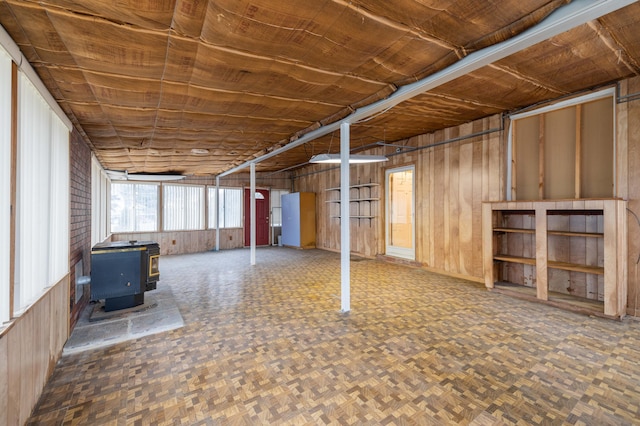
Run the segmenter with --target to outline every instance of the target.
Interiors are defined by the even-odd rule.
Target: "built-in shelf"
[[[552,261],[548,261],[548,268],[560,269],[570,271],[578,272],[582,272],[592,274],[604,275],[604,267],[576,264],[566,262]]]
[[[536,259],[534,258],[523,257],[507,255],[494,255],[493,258],[494,260],[510,262],[515,263],[534,265],[536,264]]]
[[[579,232],[567,231],[553,231],[549,230],[547,235],[552,235],[572,237],[579,237],[596,238],[600,238],[604,237],[604,233]]]
[[[379,186],[379,184],[377,183],[364,183],[366,184],[362,184],[350,185],[349,188],[352,189],[363,188]],[[330,188],[327,188],[326,191],[339,191],[342,189],[339,187],[334,187]]]
[[[375,218],[375,216],[369,215],[350,215],[349,218],[356,219],[371,219]],[[341,216],[331,216],[331,218],[341,218]]]
[[[492,229],[497,232],[518,233],[531,234],[535,234],[535,229],[512,228],[510,228],[496,227],[496,228]]]
[[[359,198],[357,199],[351,199],[348,201],[353,202],[372,201],[379,201],[379,198]],[[328,200],[324,202],[331,203],[341,203],[341,200]]]
[[[352,219],[373,219],[377,216],[371,213],[377,212],[377,206],[372,204],[381,200],[376,195],[374,188],[378,187],[379,183],[362,183],[362,184],[349,185],[350,195],[355,195],[355,197],[349,199],[349,203],[353,203],[357,205],[352,208],[358,212],[349,216]],[[342,200],[338,199],[331,199],[324,201],[329,204],[340,204]],[[326,188],[326,192],[336,191],[339,195],[341,188],[339,187]],[[340,218],[340,215],[331,215],[330,218]]]
[[[566,297],[594,301],[592,294],[599,294],[604,317],[620,317],[626,314],[627,283],[626,222],[626,201],[617,199],[585,199],[579,200],[493,202],[483,203],[483,239],[485,282],[487,288],[492,289],[496,282],[512,281],[513,286],[530,288],[539,300],[548,301],[551,293],[559,290],[568,292]],[[572,287],[574,279],[584,284],[580,293],[574,293],[577,287]],[[583,283],[592,283],[598,291],[594,293]],[[578,273],[586,275],[572,275]]]

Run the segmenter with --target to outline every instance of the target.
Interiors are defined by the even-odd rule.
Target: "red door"
[[[269,245],[270,226],[269,213],[270,209],[269,194],[269,190],[257,189],[256,192],[256,246]],[[250,189],[245,188],[244,197],[244,210],[245,214],[244,225],[244,242],[245,246],[251,246],[250,219]]]

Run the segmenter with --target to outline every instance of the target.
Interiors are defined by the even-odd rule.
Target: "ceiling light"
[[[388,161],[387,157],[383,155],[359,155],[355,154],[349,156],[349,164],[371,163]],[[319,154],[312,157],[309,161],[309,163],[322,164],[332,163],[333,164],[339,164],[341,161],[340,154]]]
[[[123,171],[105,170],[106,174],[108,175],[111,180],[138,181],[170,181],[181,180],[185,178],[185,175],[165,174],[140,174],[128,173],[127,171]]]

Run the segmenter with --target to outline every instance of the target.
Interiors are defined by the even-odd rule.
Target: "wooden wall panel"
[[[174,231],[142,233],[124,233],[112,234],[111,241],[128,241],[132,240],[143,241],[156,241],[160,246],[160,251],[161,255],[167,255],[191,253],[203,252],[215,249],[215,229],[210,230],[188,231]],[[221,229],[220,234],[220,249],[231,249],[244,247],[244,232],[242,228],[233,228],[229,229]]]
[[[25,423],[38,400],[45,384],[62,352],[63,347],[69,335],[69,275],[50,288],[40,299],[14,320],[0,338],[0,377],[6,378],[0,384],[0,424],[16,425]]]
[[[628,199],[627,228],[628,248],[627,252],[628,278],[627,312],[629,315],[640,316],[640,250],[640,96],[640,78],[637,77],[620,83],[620,96],[636,95],[633,99],[616,104],[616,157],[617,161],[616,174],[616,192],[618,196]]]
[[[483,278],[482,237],[482,201],[499,200],[504,191],[502,182],[504,162],[501,157],[504,131],[496,131],[465,140],[465,136],[500,127],[501,121],[500,115],[431,134],[418,136],[396,143],[420,149],[397,153],[391,148],[377,148],[370,153],[389,155],[389,162],[351,167],[350,183],[377,182],[382,185],[378,188],[380,201],[371,204],[376,216],[376,220],[351,220],[352,241],[351,246],[353,252],[370,257],[385,254],[384,201],[384,170],[411,165],[415,165],[416,189],[415,215],[416,231],[416,261],[429,270],[455,275],[482,282]],[[339,220],[330,218],[330,210],[338,207],[325,202],[329,196],[338,196],[326,192],[327,187],[339,187],[339,167],[311,165],[299,171],[294,178],[294,190],[299,191],[308,191],[317,193],[318,213],[318,248],[339,250]],[[454,138],[463,138],[447,144],[427,147]]]
[[[11,424],[9,421],[9,403],[8,399],[9,383],[8,376],[9,378],[8,369],[8,338],[5,336],[0,336],[0,377],[4,378],[4,380],[0,380],[0,424],[5,425]]]

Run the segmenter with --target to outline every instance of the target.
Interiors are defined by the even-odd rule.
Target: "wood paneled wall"
[[[0,394],[0,424],[13,425],[20,425],[25,423],[38,400],[45,384],[62,352],[63,347],[69,335],[69,275],[51,288],[34,304],[11,324],[0,336]]]
[[[481,282],[483,275],[482,250],[482,201],[500,201],[504,195],[505,143],[501,117],[497,115],[457,127],[412,138],[395,144],[407,146],[398,153],[395,147],[381,147],[369,152],[389,155],[389,162],[351,166],[350,185],[373,182],[381,184],[375,190],[380,201],[373,202],[370,207],[376,219],[351,219],[351,252],[370,257],[385,254],[385,208],[384,179],[386,170],[411,165],[415,165],[416,181],[415,221],[416,225],[416,260],[422,267],[443,273],[461,276]],[[331,250],[340,250],[340,220],[335,218],[338,205],[326,202],[336,196],[326,189],[339,186],[339,168],[313,164],[294,175],[294,190],[317,192],[318,228],[317,247]]]
[[[183,231],[140,233],[126,233],[112,234],[111,241],[129,241],[133,240],[142,241],[156,241],[160,246],[161,255],[166,255],[192,253],[208,251],[215,249],[215,230],[201,230],[199,231]],[[221,229],[220,238],[220,249],[231,249],[244,247],[243,228],[233,228],[231,229]]]
[[[628,250],[627,260],[628,270],[628,292],[627,315],[640,316],[640,77],[620,82],[620,92],[621,102],[616,105],[616,192],[618,197],[628,200],[627,206]]]

